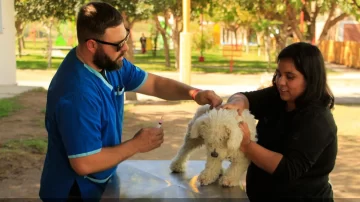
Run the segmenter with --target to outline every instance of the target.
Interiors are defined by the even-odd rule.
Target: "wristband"
[[[199,91],[202,91],[198,89],[194,90],[191,94],[191,97],[194,101],[195,99],[196,94],[197,95]]]

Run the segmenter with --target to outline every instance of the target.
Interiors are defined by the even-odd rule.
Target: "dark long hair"
[[[332,109],[334,106],[334,97],[327,83],[327,78],[326,74],[325,63],[321,51],[315,46],[308,43],[302,42],[298,42],[290,45],[283,49],[279,54],[277,58],[277,63],[282,59],[292,59],[297,70],[303,75],[306,82],[306,88],[304,92],[295,100],[296,107],[299,108],[304,107],[310,104],[319,104],[325,107]],[[276,74],[275,74],[272,81],[273,85],[276,86]]]

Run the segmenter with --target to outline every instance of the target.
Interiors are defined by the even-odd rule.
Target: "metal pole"
[[[190,32],[189,33],[190,15],[190,10],[191,0],[184,0],[182,1],[183,5],[183,30],[181,34],[180,32],[180,54],[179,59],[180,77],[180,81],[186,84],[190,85],[191,81],[190,75],[191,73],[191,40],[192,36]]]

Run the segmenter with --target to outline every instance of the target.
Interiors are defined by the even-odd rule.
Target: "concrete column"
[[[190,85],[191,80],[190,76],[191,72],[191,41],[192,35],[189,31],[190,17],[190,10],[191,0],[183,0],[183,31],[180,35],[180,54],[179,58],[180,74],[180,81],[182,82]]]
[[[15,17],[14,0],[0,0],[0,59],[0,85],[16,85],[16,67],[15,44],[16,44],[15,37],[16,33],[15,24]]]

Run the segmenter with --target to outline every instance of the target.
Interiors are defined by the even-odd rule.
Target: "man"
[[[212,91],[202,91],[176,81],[161,77],[148,73],[133,65],[123,57],[128,49],[126,42],[129,36],[129,31],[124,26],[120,13],[109,4],[98,2],[85,4],[79,11],[77,21],[78,46],[70,51],[60,66],[49,86],[45,120],[48,133],[48,149],[41,178],[40,198],[45,201],[56,198],[66,200],[73,198],[76,200],[90,198],[99,200],[109,179],[115,171],[118,164],[137,153],[147,152],[159,147],[163,142],[164,134],[162,128],[144,128],[139,130],[132,139],[121,143],[124,100],[124,91],[133,91],[169,100],[187,100],[194,99],[199,105],[210,104],[215,108],[221,104],[221,98]]]
[[[143,55],[145,52],[146,54],[146,38],[143,32],[142,35],[140,38],[140,41]]]

